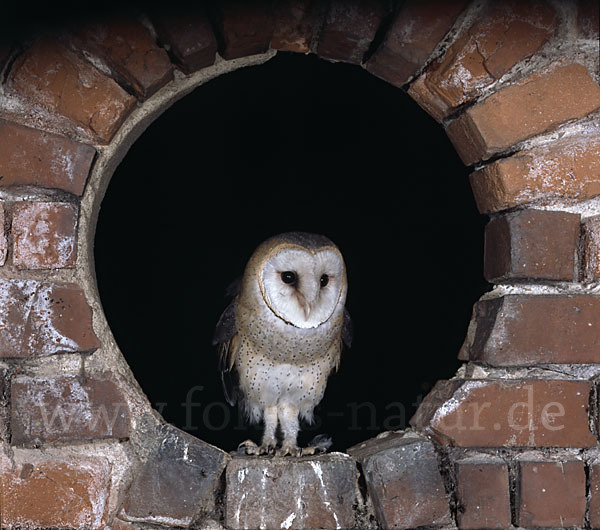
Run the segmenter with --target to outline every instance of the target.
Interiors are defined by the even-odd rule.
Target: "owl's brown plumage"
[[[270,238],[257,248],[248,262],[234,299],[220,318],[213,341],[220,346],[220,367],[227,399],[232,404],[239,401],[253,422],[264,420],[265,430],[261,447],[248,451],[256,454],[274,451],[276,444],[275,432],[279,422],[284,438],[279,454],[299,455],[302,451],[296,445],[300,417],[311,420],[314,408],[322,399],[329,374],[339,366],[342,343],[351,344],[350,318],[344,307],[347,287],[345,266],[339,249],[324,236],[299,232],[291,232]]]

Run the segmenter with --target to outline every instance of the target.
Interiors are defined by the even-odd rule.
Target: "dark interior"
[[[280,53],[264,65],[238,70],[203,85],[165,112],[142,134],[115,172],[101,207],[95,242],[96,269],[103,306],[117,342],[146,394],[167,421],[228,451],[250,436],[258,441],[261,430],[245,425],[237,410],[226,405],[217,371],[217,354],[210,342],[216,321],[226,305],[225,289],[242,271],[253,249],[268,236],[293,229],[325,234],[338,244],[347,262],[349,289],[347,304],[354,323],[354,346],[343,353],[340,371],[330,378],[325,397],[316,411],[316,424],[306,427],[299,440],[302,445],[320,432],[333,436],[333,450],[343,450],[382,431],[405,428],[418,403],[437,380],[452,377],[459,366],[456,356],[465,336],[473,303],[489,287],[482,277],[483,229],[486,218],[477,212],[468,181],[469,169],[463,166],[441,127],[402,91],[354,65],[330,63],[315,57]]]

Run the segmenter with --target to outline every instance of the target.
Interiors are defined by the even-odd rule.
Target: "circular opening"
[[[211,341],[216,322],[227,303],[224,293],[229,283],[241,274],[252,251],[265,238],[284,231],[298,230],[322,233],[338,244],[347,264],[349,289],[347,306],[354,322],[353,348],[344,351],[339,372],[330,377],[324,399],[315,411],[316,424],[304,427],[298,442],[304,444],[319,432],[332,435],[334,450],[342,450],[382,431],[406,427],[419,401],[437,380],[453,376],[459,365],[456,356],[466,332],[472,305],[487,287],[482,277],[483,217],[477,212],[468,181],[468,171],[459,160],[444,131],[403,92],[353,65],[326,62],[316,57],[280,54],[260,67],[239,70],[205,84],[166,111],[140,137],[116,171],[101,206],[95,241],[96,270],[102,303],[114,336],[151,403],[169,422],[228,451],[247,438],[260,439],[260,428],[247,426],[239,411],[226,405],[217,369],[217,352]]]

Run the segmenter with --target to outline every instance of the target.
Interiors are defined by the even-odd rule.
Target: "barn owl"
[[[244,447],[246,454],[274,454],[278,456],[312,454],[319,451],[318,444],[303,448],[298,448],[299,419],[312,420],[314,407],[322,400],[329,374],[338,368],[343,343],[349,347],[351,342],[351,321],[345,306],[347,287],[346,270],[343,258],[337,246],[325,236],[301,232],[289,232],[267,239],[254,251],[236,288],[234,299],[221,315],[216,328],[213,343],[219,346],[219,365],[226,399],[231,404],[240,403],[250,421],[256,423],[263,421],[264,431],[260,447],[249,440]],[[277,428],[279,424],[283,438],[281,445],[277,444]]]

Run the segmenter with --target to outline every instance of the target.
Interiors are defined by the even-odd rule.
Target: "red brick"
[[[487,281],[495,283],[526,279],[545,280],[577,281],[579,273],[577,255],[580,231],[580,215],[558,211],[530,210],[516,212],[493,218],[487,225],[485,231],[484,260],[484,275]]]
[[[6,261],[8,250],[8,240],[6,230],[6,219],[5,212],[4,203],[0,202],[0,266],[4,265]]]
[[[588,295],[515,295],[480,300],[474,304],[472,320],[464,343],[459,354],[459,359],[477,361],[496,366],[521,366],[551,363],[567,364],[576,363],[600,363],[600,297]]]
[[[26,358],[36,356],[46,356],[59,353],[89,353],[94,351],[101,345],[92,328],[92,312],[81,289],[76,284],[62,284],[29,280],[0,280],[0,358]]]
[[[566,139],[526,151],[522,151],[510,157],[500,159],[472,173],[470,177],[471,185],[479,211],[483,213],[493,213],[498,211],[532,203],[545,205],[557,200],[572,199],[581,201],[600,195],[600,139],[591,135]]]
[[[94,141],[107,144],[137,103],[135,98],[127,94],[115,81],[107,77],[62,44],[54,40],[40,39],[31,45],[14,63],[7,82],[10,91],[26,103],[44,108],[50,113],[68,118]]]
[[[352,528],[356,525],[353,506],[356,502],[357,482],[356,462],[347,455],[335,453],[302,459],[276,458],[268,459],[246,458],[235,458],[228,464],[226,472],[225,526],[231,529],[254,528]]]
[[[369,494],[372,500],[378,522],[381,528],[409,528],[424,527],[431,528],[451,524],[451,519],[448,498],[440,472],[438,458],[434,445],[427,439],[421,436],[390,432],[386,435],[372,439],[348,449],[349,454],[358,460],[361,465]]]
[[[384,18],[388,13],[382,2],[375,0],[332,0],[322,29],[319,38],[317,52],[320,57],[335,61],[341,61],[356,64],[361,64]]]
[[[317,0],[284,0],[278,3],[276,19],[273,37],[271,43],[271,48],[283,51],[288,51],[309,54],[315,27],[318,23],[317,18]]]
[[[442,443],[465,447],[596,447],[597,440],[590,430],[588,413],[591,388],[589,381],[555,380],[470,380],[454,379],[449,381],[439,381],[425,399],[410,422],[416,428],[429,433]]]
[[[96,151],[92,146],[76,142],[66,137],[23,126],[0,119],[0,187],[27,185],[62,189],[81,197]]]
[[[415,84],[410,88],[409,93],[423,108],[439,121],[453,113],[459,106],[468,102],[480,95],[484,89],[501,77],[518,62],[530,56],[538,50],[554,32],[558,22],[555,11],[546,2],[531,0],[525,2],[512,0],[490,4],[486,11],[476,18],[474,24],[450,46],[444,55],[432,64]]]
[[[266,52],[269,48],[274,29],[273,3],[269,0],[260,0],[253,2],[244,2],[240,0],[233,0],[219,5],[217,15],[217,26],[220,38],[219,49],[219,54],[227,60]]]
[[[109,68],[114,79],[131,92],[140,100],[145,100],[173,79],[173,69],[168,56],[165,50],[157,46],[149,30],[137,20],[121,16],[99,22],[86,24],[79,27],[73,32],[79,48],[99,57]]]
[[[577,24],[580,37],[593,40],[597,42],[600,37],[600,2],[597,0],[578,0],[577,5],[578,12],[577,15]]]
[[[583,528],[586,508],[586,477],[583,461],[570,459],[555,462],[549,461],[524,461],[519,463],[520,484],[517,517],[519,526],[529,528],[567,528],[574,527]]]
[[[70,203],[21,202],[13,205],[12,235],[13,241],[13,264],[20,269],[42,269],[75,267],[76,261],[76,237],[78,214],[78,208]]]
[[[597,460],[590,464],[589,469],[590,492],[589,511],[590,528],[596,529],[600,528],[600,462]]]
[[[84,441],[99,439],[126,439],[129,435],[129,408],[125,397],[115,382],[111,380],[111,374],[101,374],[87,375],[84,380],[77,376],[41,377],[17,376],[13,379],[11,387],[11,428],[13,445],[35,445],[41,442]]]
[[[554,67],[553,69],[537,72],[513,85],[501,89],[483,101],[471,107],[448,125],[446,132],[464,163],[470,165],[480,160],[486,160],[495,154],[503,151],[520,142],[538,134],[550,131],[567,121],[584,117],[600,107],[600,88],[583,65],[573,63]]]
[[[443,1],[439,0],[425,3],[418,0],[410,0],[402,4],[378,48],[366,63],[366,69],[371,73],[385,80],[398,87],[402,87],[419,69],[423,67],[440,41],[444,38],[468,3],[466,0]]]
[[[8,411],[9,403],[9,377],[8,372],[5,368],[0,368],[0,442],[9,442],[9,415]]]
[[[494,529],[503,529],[511,527],[511,515],[508,466],[505,462],[487,455],[482,455],[462,459],[456,463],[457,496],[458,508],[457,513],[458,525],[460,529],[469,530]]]
[[[169,49],[169,53],[179,68],[186,74],[190,74],[205,67],[214,64],[217,50],[217,42],[210,22],[202,8],[195,6],[194,8],[186,7],[185,11],[177,12],[166,10],[159,10],[151,14],[151,19],[160,42]]]
[[[583,282],[594,282],[600,280],[600,216],[595,216],[584,220],[582,227],[582,251],[583,255],[582,278]]]
[[[5,459],[0,461],[0,483],[1,527],[8,529],[18,528],[31,530],[43,528],[55,528],[60,529],[83,528],[93,530],[105,528],[105,521],[110,481],[110,465],[106,459],[75,457],[62,460],[53,460],[32,453],[30,459],[25,455],[17,457],[14,467]]]

